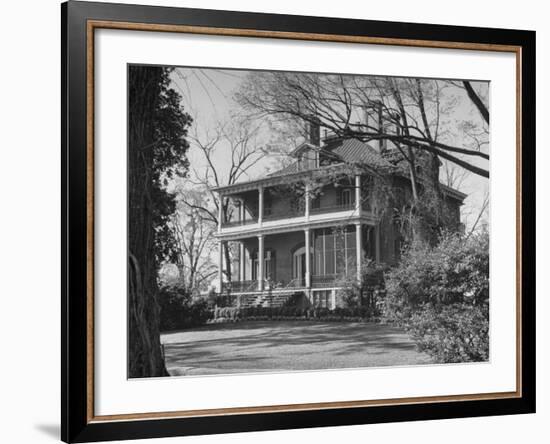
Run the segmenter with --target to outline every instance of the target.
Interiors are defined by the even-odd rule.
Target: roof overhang
[[[468,195],[451,187],[444,184],[440,182],[439,184],[442,192],[448,197],[453,198],[457,200],[462,204],[465,199]],[[396,171],[396,175],[403,178],[409,182],[410,182],[410,176],[406,173],[400,170]],[[417,178],[418,182],[422,184],[426,182],[422,179]]]
[[[468,195],[448,186],[443,184],[440,184],[443,193],[458,200],[462,203],[464,203],[463,202],[467,196]]]
[[[356,169],[358,173],[366,171],[376,174],[373,169],[362,165],[357,165],[341,163],[324,166],[316,169],[308,170],[277,176],[270,176],[250,181],[238,183],[231,185],[211,188],[209,189],[222,195],[226,195],[237,194],[265,187],[274,186],[296,182],[309,178],[313,178],[321,176],[326,176],[327,172],[339,173],[347,170],[351,167]]]

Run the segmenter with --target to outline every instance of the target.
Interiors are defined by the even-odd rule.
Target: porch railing
[[[248,219],[246,220],[238,221],[238,220],[227,222],[222,222],[222,227],[225,228],[241,226],[249,225],[258,223],[258,219]]]
[[[295,209],[290,209],[283,212],[275,212],[267,211],[264,215],[263,220],[266,221],[283,219],[304,216],[305,214],[305,210]]]
[[[328,206],[322,206],[314,208],[312,207],[310,210],[310,214],[317,214],[335,212],[346,211],[351,210],[355,208],[355,203],[351,202],[351,203],[344,204],[340,204]]]
[[[257,289],[258,285],[258,281],[254,280],[247,280],[245,281],[239,281],[223,282],[223,288],[224,292],[242,292],[253,291]]]
[[[223,293],[233,293],[256,292],[258,289],[258,280],[248,280],[246,281],[241,281],[223,282]],[[273,291],[289,289],[305,288],[305,279],[296,278],[289,281],[283,281],[271,282],[265,279],[263,286],[265,292],[271,290]]]
[[[285,286],[284,288],[301,288],[305,287],[305,280],[300,278],[297,278],[290,280]]]
[[[334,286],[337,280],[337,276],[331,275],[316,276],[314,275],[311,279],[311,283],[313,288],[327,287]]]
[[[282,212],[280,211],[275,212],[267,210],[263,216],[263,221],[270,221],[305,216],[305,209],[290,209]],[[355,203],[353,202],[344,204],[328,205],[317,207],[310,207],[310,214],[319,214],[345,211],[349,211],[355,209]],[[250,225],[258,223],[258,218],[248,219],[241,221],[237,220],[226,222],[222,222],[222,228],[229,228]],[[362,205],[363,210],[370,211],[371,207],[370,202],[363,202]]]

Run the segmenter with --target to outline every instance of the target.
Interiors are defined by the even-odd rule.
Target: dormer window
[[[318,168],[319,164],[319,155],[318,151],[309,149],[310,150],[305,150],[300,154],[299,159],[299,170],[306,170]]]

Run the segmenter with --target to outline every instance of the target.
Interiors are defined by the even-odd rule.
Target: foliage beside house
[[[186,287],[179,285],[170,285],[161,288],[159,294],[160,318],[160,331],[166,331],[191,328],[205,324],[212,315],[207,300],[200,298],[193,298],[192,294]]]
[[[384,316],[387,321],[395,322],[407,328],[421,349],[427,351],[439,362],[453,362],[486,361],[489,357],[489,234],[485,229],[465,236],[457,233],[447,233],[442,235],[437,245],[413,244],[403,255],[401,262],[386,274],[386,283],[387,295],[384,308]]]
[[[192,298],[188,291],[180,287],[163,288],[161,294],[161,330],[185,329],[212,322],[271,321],[295,320],[331,322],[380,322],[398,324],[409,332],[421,351],[429,353],[436,362],[481,362],[489,359],[489,237],[486,229],[467,235],[456,233],[444,233],[436,245],[421,243],[411,244],[403,250],[401,262],[393,267],[379,268],[371,261],[366,261],[361,271],[361,281],[342,274],[339,282],[338,305],[332,309],[313,305],[297,292],[282,305],[240,307],[233,304],[217,305],[218,297],[214,295],[208,299]]]

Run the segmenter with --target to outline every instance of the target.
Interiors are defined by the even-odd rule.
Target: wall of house
[[[292,278],[292,251],[299,244],[303,244],[304,240],[303,231],[265,236],[265,250],[271,249],[275,253],[276,271],[276,281],[289,282]],[[399,229],[394,225],[392,208],[384,214],[380,224],[380,262],[391,265],[396,263],[399,259],[399,251],[401,247]],[[292,200],[283,193],[273,194],[268,198],[271,202],[271,214],[285,216],[290,210]],[[410,183],[404,177],[394,177],[391,184],[399,201],[405,202],[411,199]],[[252,280],[252,263],[251,256],[258,248],[258,242],[256,237],[242,241],[245,245],[245,280]],[[321,207],[332,207],[338,203],[338,194],[343,188],[329,185],[324,187],[319,196]],[[448,222],[451,229],[458,229],[460,222],[460,202],[453,198],[446,198],[446,206],[449,216]],[[374,228],[363,226],[363,252],[369,258],[374,259],[376,250],[374,238]],[[257,191],[242,193],[241,197],[247,200],[246,207],[250,209],[247,217],[257,217]],[[233,273],[234,279],[238,279],[238,261],[233,264]],[[315,271],[312,262],[312,275]],[[353,201],[356,194],[352,193]]]
[[[278,281],[289,282],[292,278],[292,255],[297,246],[305,244],[305,237],[303,231],[296,232],[273,235],[267,235],[265,238],[265,246],[274,250],[276,255],[276,280]]]
[[[271,192],[268,188],[264,192],[264,209],[270,208],[270,214],[265,213],[265,217],[276,216],[284,217],[299,214],[305,214],[305,203],[303,197],[298,195],[292,195],[294,189],[290,188],[284,189],[280,188]],[[342,191],[343,187],[336,188],[332,185],[328,185],[315,192],[315,196],[319,199],[319,205],[321,208],[326,207],[335,207],[339,202],[339,195]],[[258,215],[258,192],[255,190],[249,192],[243,193],[235,197],[245,200],[245,220],[257,219]],[[350,201],[352,205],[355,200],[355,192],[353,187],[351,187]]]
[[[381,221],[379,226],[380,234],[380,262],[385,264],[392,265],[396,263],[399,258],[399,253],[400,245],[398,244],[399,234],[397,229],[394,224],[391,216],[386,216]]]
[[[460,214],[461,203],[457,200],[453,198],[448,197],[445,201],[446,210],[449,216],[449,228],[453,230],[458,230],[460,226],[461,221]]]
[[[264,250],[271,249],[275,254],[276,272],[275,281],[289,282],[292,278],[292,254],[295,248],[304,242],[304,231],[269,235],[264,236]],[[246,252],[245,271],[245,279],[250,280],[252,276],[252,257],[258,249],[258,239],[255,237],[243,240]]]
[[[295,232],[270,235],[264,236],[264,247],[265,251],[271,250],[275,255],[275,259],[276,281],[288,283],[292,278],[293,254],[296,249],[304,246],[305,242],[303,230]],[[254,237],[243,240],[245,248],[245,280],[252,280],[252,258],[256,253],[258,249],[258,239]],[[363,252],[366,257],[374,260],[376,248],[375,245],[374,227],[363,225],[363,232],[362,236],[363,246]],[[381,244],[381,257],[383,262],[389,262],[392,257],[392,241],[388,239],[387,244],[387,248]],[[238,260],[236,259],[233,264],[232,273],[234,280],[239,280],[239,270]],[[318,274],[315,269],[315,253],[312,258],[311,267],[311,271],[312,275]],[[315,246],[314,235],[312,232],[311,244],[312,248]],[[234,252],[238,251],[237,241],[234,246]],[[355,262],[350,265],[354,266]]]
[[[245,207],[244,205],[245,211],[245,220],[256,220],[258,216],[259,194],[257,190],[253,190],[242,193],[238,196],[244,201]]]
[[[411,185],[407,178],[397,176],[392,179],[391,184],[393,191],[393,202],[388,202],[391,208],[381,209],[383,214],[380,224],[380,261],[387,264],[394,264],[399,260],[400,238],[399,228],[394,224],[393,217],[394,212],[393,207],[401,209],[411,201],[412,197]],[[460,201],[447,195],[444,202],[445,219],[444,223],[449,230],[458,230],[460,227],[460,211],[461,205]]]
[[[339,201],[338,197],[341,192],[343,188],[341,187],[336,188],[332,185],[327,185],[322,188],[318,194],[318,198],[320,201],[320,207],[332,207],[337,205]],[[355,193],[354,188],[351,188],[351,194],[350,198],[352,203],[355,201]]]
[[[271,216],[282,217],[286,215],[290,217],[294,215],[305,215],[305,202],[304,197],[295,192],[290,188],[278,188],[272,191],[266,189],[265,193],[264,202],[266,211],[265,216],[267,217]],[[267,211],[269,207],[271,210],[271,214],[269,215]]]

